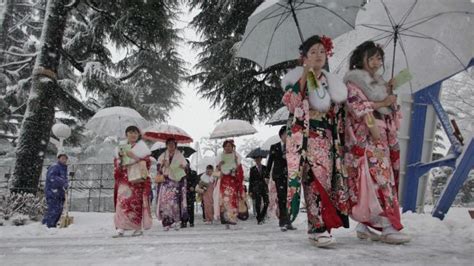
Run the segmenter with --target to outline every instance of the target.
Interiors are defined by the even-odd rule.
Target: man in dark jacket
[[[266,216],[269,203],[268,190],[268,174],[266,166],[261,165],[262,157],[256,157],[255,160],[256,165],[250,168],[249,183],[249,191],[251,195],[256,201],[255,205],[257,216],[257,220],[258,224],[263,224]],[[264,205],[263,208],[261,206],[262,200]]]
[[[55,227],[61,216],[63,210],[63,206],[65,201],[65,192],[68,187],[67,171],[67,164],[68,156],[65,154],[59,154],[57,163],[50,166],[47,171],[45,186],[45,194],[47,206],[47,210],[43,218],[42,224],[46,224],[47,228]]]
[[[181,228],[182,227],[183,228],[187,227],[187,223],[189,220],[190,227],[194,227],[194,207],[196,199],[196,195],[195,188],[199,181],[196,171],[192,170],[191,171],[190,165],[188,160],[186,160],[187,162],[186,173],[187,195],[186,193],[188,219],[186,219],[182,220]]]
[[[272,177],[275,182],[277,193],[279,213],[279,225],[282,231],[291,230],[297,229],[291,225],[291,221],[289,219],[287,207],[288,176],[287,164],[286,157],[286,139],[287,135],[286,130],[286,126],[282,126],[279,131],[281,142],[272,145],[270,149],[270,153],[267,165],[269,171],[272,171]]]

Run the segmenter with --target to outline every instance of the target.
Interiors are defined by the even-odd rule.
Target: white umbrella
[[[364,4],[365,0],[267,0],[260,5],[252,14],[249,18],[243,38],[241,42],[237,56],[248,59],[255,62],[263,68],[267,68],[273,65],[284,62],[299,58],[298,49],[303,40],[314,35],[325,35],[334,38],[344,33],[354,29],[355,19],[359,8]]]
[[[207,165],[210,165],[215,166],[216,164],[217,157],[213,156],[204,156],[204,157],[200,159],[195,170],[198,174],[205,172]]]
[[[232,120],[228,120],[218,124],[211,134],[209,139],[215,139],[233,137],[255,134],[258,131],[248,122],[243,120],[233,119]]]
[[[335,56],[330,59],[330,65],[335,67],[335,71],[343,74],[349,69],[348,61],[351,52],[356,46],[367,40],[372,40],[381,44],[385,52],[385,68],[384,77],[388,80],[403,69],[408,68],[413,77],[410,83],[405,86],[415,92],[462,71],[469,65],[474,53],[474,6],[470,0],[453,0],[449,1],[441,0],[372,0],[365,6],[365,10],[361,10],[357,17],[355,30],[339,37],[335,41]]]
[[[262,144],[260,148],[263,150],[268,151],[270,150],[271,145],[278,143],[281,141],[280,137],[277,135],[275,135],[269,138]]]
[[[287,123],[289,116],[289,112],[287,107],[285,105],[277,110],[265,124],[268,125],[284,125]]]
[[[148,140],[164,142],[169,139],[173,138],[179,143],[191,143],[193,140],[188,133],[179,127],[167,124],[157,124],[159,125],[154,125],[144,130],[143,137]]]
[[[141,130],[149,125],[148,121],[143,118],[136,110],[126,107],[117,106],[102,109],[97,112],[87,123],[85,127],[99,135],[104,136],[110,136],[125,137],[125,129],[129,126],[136,126]]]

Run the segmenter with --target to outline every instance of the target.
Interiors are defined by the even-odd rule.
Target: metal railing
[[[67,198],[70,211],[95,212],[114,212],[113,192],[114,190],[113,163],[107,164],[72,164],[68,165],[68,175],[69,185]],[[12,186],[12,179],[14,166],[0,165],[0,194],[8,192]],[[44,190],[46,172],[49,165],[44,165],[38,187],[40,191]]]

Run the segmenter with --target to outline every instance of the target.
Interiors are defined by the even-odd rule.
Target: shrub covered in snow
[[[39,221],[42,217],[43,213],[45,209],[45,201],[44,196],[40,193],[36,196],[32,194],[28,193],[13,193],[9,192],[5,194],[0,196],[0,225],[23,225],[30,221]]]

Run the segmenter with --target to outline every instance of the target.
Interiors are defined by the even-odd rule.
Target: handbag
[[[158,183],[162,183],[166,180],[165,179],[164,175],[160,174],[157,174],[155,177],[155,182]]]
[[[138,183],[144,182],[148,176],[148,170],[146,166],[146,162],[144,161],[140,161],[127,167],[128,173],[128,181],[133,184]]]
[[[249,217],[248,207],[245,199],[239,199],[238,208],[238,213],[237,218],[243,221],[247,220]]]

